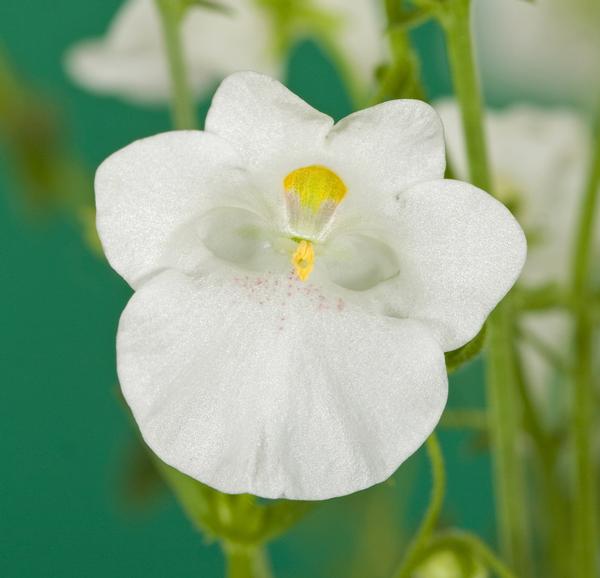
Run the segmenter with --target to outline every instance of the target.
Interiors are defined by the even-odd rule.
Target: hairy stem
[[[439,442],[435,433],[432,433],[426,443],[427,451],[431,464],[433,483],[429,506],[417,533],[410,546],[400,566],[394,574],[394,578],[408,578],[421,558],[421,553],[426,550],[440,515],[444,499],[446,479],[443,456]]]
[[[161,19],[165,47],[170,70],[172,95],[171,102],[172,119],[175,128],[183,130],[197,128],[195,109],[189,85],[182,47],[181,32],[181,22],[186,11],[180,0],[155,0]]]

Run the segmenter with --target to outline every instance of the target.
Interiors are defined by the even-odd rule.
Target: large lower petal
[[[310,154],[321,150],[326,136],[333,124],[333,120],[328,116],[314,109],[275,79],[252,72],[240,72],[231,75],[222,82],[213,99],[205,124],[207,130],[229,141],[252,169],[260,172],[277,170],[283,158],[292,163],[286,168],[288,172],[299,165],[294,166],[294,160],[310,159]]]
[[[144,278],[166,266],[180,266],[178,259],[187,259],[187,248],[194,244],[183,240],[182,228],[211,207],[221,204],[227,204],[228,196],[240,188],[243,171],[237,167],[238,157],[228,144],[216,136],[198,131],[175,131],[136,141],[110,156],[97,170],[95,182],[97,214],[97,227],[105,253],[113,268],[134,287]]]
[[[521,271],[526,257],[526,243],[522,229],[508,210],[500,203],[482,190],[463,182],[448,180],[421,183],[399,195],[397,203],[397,251],[399,263],[399,273],[395,278],[375,288],[373,295],[382,300],[385,310],[399,316],[422,320],[434,330],[444,350],[448,351],[460,347],[476,335],[488,315],[513,285]]]
[[[167,271],[149,281],[135,294],[121,318],[118,337],[118,370],[123,391],[147,443],[163,460],[187,474],[222,491],[233,493],[249,492],[269,498],[324,499],[353,492],[384,480],[421,445],[437,423],[446,401],[447,381],[442,351],[427,329],[418,322],[372,315],[338,297],[289,277],[246,275],[231,277],[213,275],[195,280],[175,271]]]

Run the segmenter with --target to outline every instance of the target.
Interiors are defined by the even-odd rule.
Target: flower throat
[[[289,227],[294,239],[298,242],[298,246],[291,259],[297,277],[302,281],[306,281],[310,275],[314,266],[315,254],[313,243],[324,237],[337,207],[346,196],[347,188],[342,179],[335,173],[326,167],[319,165],[311,165],[306,167],[298,168],[288,174],[283,181]]]

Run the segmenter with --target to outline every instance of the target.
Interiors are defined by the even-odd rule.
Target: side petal
[[[229,189],[234,189],[243,173],[237,166],[237,157],[229,145],[213,135],[197,131],[174,131],[139,140],[116,152],[103,162],[97,171],[95,181],[98,232],[106,255],[112,267],[134,287],[145,277],[166,266],[178,266],[170,258],[178,252],[173,250],[172,243],[179,243],[181,239],[181,228],[203,212],[222,202]]]
[[[443,178],[445,167],[445,151],[442,124],[435,110],[426,103],[415,100],[394,100],[352,114],[338,122],[328,136],[328,152],[340,162],[344,174],[352,175],[353,180],[362,183],[363,194],[369,195],[374,191],[390,196],[399,191],[419,182]]]
[[[167,63],[161,53],[148,51],[141,53],[114,50],[105,40],[87,40],[78,43],[67,52],[65,58],[65,66],[69,75],[76,83],[89,90],[102,94],[111,94],[118,95],[133,102],[151,105],[159,104],[168,100],[170,91]]]
[[[369,314],[338,297],[322,293],[316,286],[286,277],[243,275],[233,278],[213,275],[194,280],[172,269],[150,280],[133,296],[121,319],[118,335],[118,370],[122,388],[146,442],[164,461],[196,479],[227,493],[247,492],[268,498],[325,499],[363,489],[388,478],[397,467],[423,443],[438,421],[446,401],[447,383],[443,354],[428,330],[421,323]]]
[[[267,76],[252,72],[240,72],[231,75],[222,82],[215,95],[205,123],[206,130],[228,140],[236,149],[252,170],[267,170],[279,164],[281,159],[306,158],[307,152],[320,149],[333,123],[330,117],[317,111],[277,81]],[[299,167],[292,164],[290,169]]]
[[[523,231],[511,213],[499,202],[483,191],[469,184],[451,180],[442,180],[418,184],[398,196],[397,207],[397,251],[399,262],[399,275],[374,289],[378,299],[382,299],[387,312],[404,317],[416,318],[428,324],[435,332],[445,352],[463,345],[476,335],[488,315],[513,285],[521,272],[526,256],[526,243]]]

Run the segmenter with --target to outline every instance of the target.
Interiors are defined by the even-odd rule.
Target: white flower
[[[480,67],[486,92],[497,100],[515,96],[533,98],[542,102],[564,102],[588,106],[596,106],[600,87],[600,4],[597,0],[538,0],[531,2],[520,0],[508,0],[494,1],[483,0],[475,3],[475,29]]]
[[[500,199],[512,209],[528,237],[528,254],[520,282],[531,287],[555,284],[567,289],[570,278],[573,249],[573,237],[586,180],[591,150],[591,136],[585,122],[574,112],[567,109],[551,108],[547,109],[521,105],[499,112],[488,111],[486,115],[486,129],[495,189]],[[453,101],[437,103],[436,108],[443,121],[451,165],[459,178],[465,178],[468,173],[459,110]],[[538,312],[525,318],[525,326],[555,350],[563,349],[569,330],[569,321],[564,313],[553,311],[545,314]],[[525,348],[529,379],[538,393],[545,392],[554,371],[536,350]]]
[[[116,15],[105,38],[83,41],[73,47],[67,54],[66,67],[73,79],[86,88],[102,93],[118,95],[137,102],[156,103],[168,101],[170,94],[170,80],[159,16],[154,0],[126,0]],[[182,26],[182,40],[190,84],[194,94],[199,97],[216,82],[233,72],[244,70],[254,70],[276,76],[283,76],[283,62],[273,46],[277,29],[272,17],[259,0],[238,0],[234,3],[224,0],[224,4],[231,6],[231,14],[194,6],[189,9]],[[385,51],[377,0],[315,0],[315,7],[323,11],[333,19],[333,43],[326,42],[326,49],[334,45],[345,55],[352,69],[366,86],[374,77],[374,69],[384,57]],[[301,26],[294,29],[299,38],[316,33]]]
[[[96,175],[98,230],[109,262],[137,290],[121,318],[118,335],[118,371],[123,391],[147,443],[166,463],[226,493],[248,492],[270,498],[323,499],[356,491],[384,480],[421,445],[437,423],[446,401],[447,385],[443,351],[457,348],[475,336],[488,314],[516,280],[525,258],[525,243],[521,228],[503,205],[470,184],[443,179],[445,160],[441,122],[431,107],[419,101],[393,101],[353,114],[336,124],[268,77],[249,72],[233,74],[220,85],[208,115],[205,130],[164,133],[132,144],[105,160]]]

